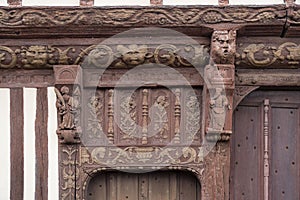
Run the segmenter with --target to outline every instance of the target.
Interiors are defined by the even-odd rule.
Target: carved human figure
[[[167,136],[166,134],[169,129],[168,126],[167,112],[166,109],[169,105],[169,104],[167,101],[167,100],[166,96],[162,95],[161,95],[157,97],[157,98],[154,105],[155,112],[154,123],[155,121],[154,127],[154,131],[159,133],[160,134],[155,136],[157,137],[164,138],[164,139],[168,137]]]
[[[223,131],[226,117],[226,110],[231,108],[230,107],[227,97],[223,94],[222,95],[223,89],[221,88],[215,88],[215,92],[214,96],[210,99],[209,103],[210,107],[210,124],[208,130],[209,131]]]
[[[72,130],[76,128],[75,121],[75,115],[79,105],[79,102],[69,94],[69,88],[65,86],[64,86],[60,89],[60,93],[55,87],[55,91],[57,96],[56,108],[57,106],[59,113],[60,117],[61,121],[60,119],[59,129],[62,130]]]
[[[88,119],[88,123],[87,130],[89,130],[90,131],[88,135],[88,136],[92,138],[95,137],[100,138],[101,135],[99,135],[103,132],[101,124],[102,120],[101,115],[101,111],[103,106],[98,96],[94,96],[94,95],[90,98],[90,102],[88,104],[89,109],[90,113],[90,117]]]
[[[136,116],[135,107],[136,109],[136,104],[131,96],[126,96],[126,97],[122,99],[122,101],[120,105],[121,110],[120,115],[121,119],[120,126],[121,130],[125,133],[124,138],[129,138],[133,137],[134,134],[136,129],[136,121],[135,123]]]

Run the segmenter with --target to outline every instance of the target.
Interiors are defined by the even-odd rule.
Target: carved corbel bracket
[[[206,94],[204,98],[206,103],[205,121],[206,139],[209,141],[228,141],[232,132],[232,116],[233,96],[235,85],[235,71],[234,60],[236,49],[236,31],[232,30],[226,31],[228,30],[215,30],[212,36],[211,43],[211,53],[210,64],[205,67],[204,77],[205,81]]]
[[[259,86],[236,86],[234,91],[233,104],[233,110],[235,110],[239,103],[250,93],[255,90],[259,88]]]
[[[57,98],[56,104],[58,116],[58,125],[57,134],[59,138],[61,143],[68,144],[80,143],[80,135],[82,131],[80,125],[81,119],[81,90],[80,86],[81,80],[81,67],[78,65],[58,65],[53,67],[54,71],[55,81],[55,91]]]

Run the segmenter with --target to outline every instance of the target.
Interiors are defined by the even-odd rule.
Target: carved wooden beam
[[[236,24],[252,24],[277,23],[285,18],[285,5],[276,5],[274,6],[260,6],[254,7],[238,6],[228,7],[224,9],[220,7],[196,6],[169,6],[156,8],[148,7],[124,7],[120,8],[110,7],[85,8],[71,7],[39,7],[41,8],[29,7],[13,8],[5,7],[1,7],[2,19],[0,22],[0,27],[48,27],[77,25],[95,25],[99,27],[104,27],[106,26],[113,27],[117,26],[126,27],[134,25],[136,26],[155,25],[162,27],[183,26],[197,26],[205,24],[231,23]]]
[[[72,144],[76,143],[80,143],[81,125],[81,90],[80,86],[81,80],[81,67],[77,65],[69,66],[57,65],[59,66],[54,66],[55,84],[55,91],[57,98],[56,104],[58,115],[58,125],[57,134],[59,138],[61,143]]]
[[[40,40],[28,40],[25,45],[19,40],[0,40],[4,45],[0,45],[0,69],[22,68],[25,69],[51,69],[53,65],[73,65],[84,64],[88,67],[103,68],[110,66],[110,68],[128,68],[136,66],[136,64],[131,64],[124,60],[124,55],[120,52],[122,48],[127,48],[129,53],[130,48],[128,43],[134,39],[130,38],[117,42],[125,42],[121,45],[116,44],[106,45],[101,45],[102,39],[98,39],[86,39],[84,45],[82,42],[71,39],[66,40],[58,39],[53,40],[49,39],[42,40],[43,46]],[[300,39],[296,38],[291,39],[287,38],[272,37],[268,38],[258,37],[241,37],[237,39],[237,48],[235,56],[235,64],[236,68],[253,68],[257,69],[272,68],[299,68],[300,60]],[[207,59],[209,45],[208,38],[198,38],[194,40],[202,44],[197,47],[199,49],[190,50],[187,45],[181,42],[179,38],[172,38],[170,42],[172,45],[158,43],[162,40],[158,38],[154,41],[146,42],[140,46],[146,45],[147,47],[143,54],[140,64],[151,63],[167,65],[172,67],[181,68],[192,67],[193,61],[205,63]],[[181,57],[183,54],[187,56],[187,60]],[[96,57],[100,53],[104,54],[100,57]],[[85,63],[82,62],[86,59]]]
[[[152,63],[171,66],[172,67],[192,67],[195,62],[198,64],[205,63],[208,56],[208,38],[200,39],[201,45],[190,45],[179,42],[179,38],[172,38],[170,41],[172,44],[163,44],[159,43],[163,39],[157,38],[157,41],[149,42],[145,41],[145,44],[139,45],[138,44],[134,50],[130,42],[139,43],[139,39],[126,38],[121,40],[116,40],[116,42],[120,42],[123,44],[113,44],[105,45],[100,43],[104,41],[103,39],[93,40],[88,40],[86,45],[74,40],[63,41],[59,39],[55,41],[55,45],[40,45],[41,41],[37,43],[35,42],[31,45],[17,45],[12,41],[12,45],[4,46],[0,46],[0,68],[9,69],[13,68],[36,69],[50,69],[54,65],[76,65],[80,64],[85,68],[100,68],[104,69],[108,67],[113,68],[132,68],[136,66],[148,63]],[[138,62],[132,62],[132,57],[137,55],[132,55],[133,51],[138,52],[139,60]],[[53,43],[53,40],[46,40],[42,43]],[[144,42],[145,38],[141,38],[142,42]],[[187,55],[184,59],[181,55]],[[89,46],[88,43],[95,43]],[[59,44],[64,43],[63,46]]]

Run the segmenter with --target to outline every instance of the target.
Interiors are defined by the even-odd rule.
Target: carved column
[[[229,199],[229,184],[230,162],[230,147],[229,140],[232,133],[233,96],[235,87],[234,75],[235,71],[234,61],[234,57],[236,49],[236,33],[233,29],[229,31],[225,30],[215,30],[212,36],[211,43],[211,56],[209,64],[204,68],[204,75],[205,83],[204,88],[205,122],[205,133],[207,142],[212,144],[216,142],[215,146],[209,150],[210,152],[205,158],[205,168],[203,176],[202,189],[202,199]]]

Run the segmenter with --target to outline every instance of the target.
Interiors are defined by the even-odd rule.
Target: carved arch
[[[102,173],[117,172],[118,170],[113,169],[105,167],[97,167],[99,168],[92,169],[89,174],[87,171],[84,171],[85,175],[82,179],[82,200],[88,200],[86,199],[89,183],[90,185],[90,182],[97,174]],[[172,166],[172,167],[153,170],[152,172],[176,172],[185,172],[189,173],[194,176],[200,185],[200,195],[202,192],[203,179],[201,174],[199,174],[199,172],[194,169],[190,167],[186,167],[178,166],[179,167]],[[128,171],[129,170],[137,170],[137,167],[129,167]],[[146,174],[149,171],[145,171]]]

